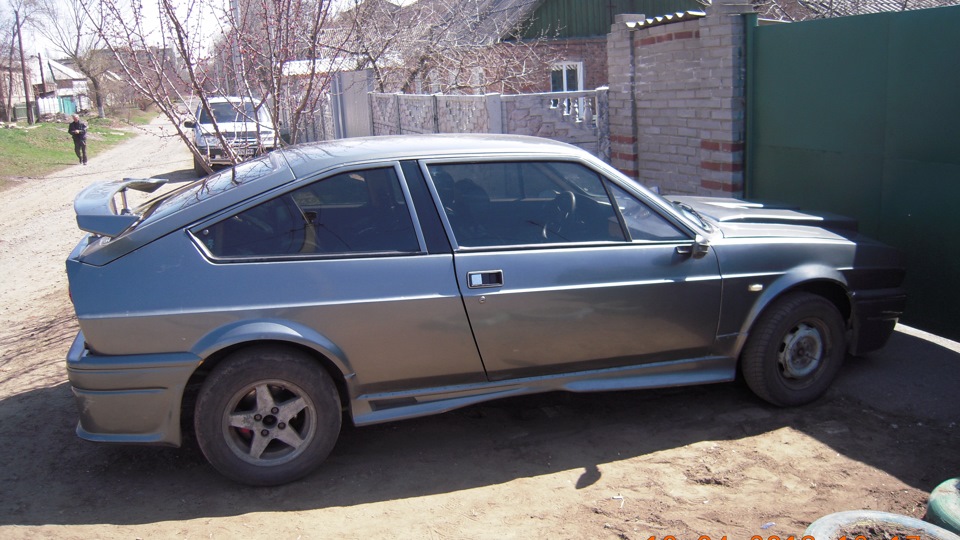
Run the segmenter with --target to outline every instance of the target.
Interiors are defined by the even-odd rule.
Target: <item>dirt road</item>
[[[613,538],[742,539],[799,536],[813,519],[837,511],[864,508],[922,517],[927,493],[942,480],[960,474],[960,399],[960,346],[911,331],[897,333],[888,349],[867,358],[850,358],[839,383],[823,401],[800,409],[777,409],[762,403],[738,383],[668,390],[584,395],[556,394],[510,399],[422,419],[365,428],[346,427],[328,463],[305,480],[279,488],[255,489],[235,485],[217,476],[191,444],[182,449],[96,446],[74,437],[76,412],[62,362],[75,330],[62,262],[79,238],[71,205],[75,193],[95,180],[135,176],[189,178],[191,161],[179,141],[157,137],[163,124],[156,124],[136,140],[49,178],[25,180],[0,194],[0,445],[5,450],[0,475],[0,538],[394,538]]]

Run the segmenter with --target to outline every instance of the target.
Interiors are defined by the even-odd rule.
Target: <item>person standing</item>
[[[86,142],[86,135],[87,125],[81,121],[79,115],[75,114],[72,117],[73,121],[69,124],[68,131],[73,138],[75,151],[80,163],[84,165],[87,163]]]

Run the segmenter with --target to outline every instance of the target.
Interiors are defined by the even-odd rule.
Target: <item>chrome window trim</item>
[[[316,260],[333,260],[413,256],[427,255],[426,240],[399,160],[370,160],[362,162],[355,162],[325,169],[317,173],[272,189],[212,215],[184,228],[186,234],[206,259],[217,264],[253,263]],[[204,244],[197,231],[216,224],[228,218],[271,200],[286,195],[313,183],[341,174],[364,170],[392,168],[397,176],[418,243],[418,251],[378,251],[265,255],[238,257],[226,257],[214,255]]]
[[[575,155],[549,154],[506,154],[502,155],[438,156],[418,160],[421,172],[428,181],[428,188],[439,212],[446,233],[454,250],[458,252],[476,252],[579,247],[589,246],[656,245],[666,245],[685,244],[695,241],[697,234],[708,235],[712,233],[690,223],[667,202],[665,206],[656,197],[648,197],[645,188],[637,189],[639,184],[603,162],[603,169],[596,163]],[[612,241],[608,242],[588,241],[580,242],[561,242],[546,244],[523,244],[469,247],[459,245],[435,187],[434,180],[429,171],[429,166],[449,164],[478,163],[484,162],[499,163],[532,162],[564,162],[580,164],[623,189],[649,207],[653,211],[678,228],[688,238],[681,240],[655,240],[633,239],[621,242]],[[618,209],[614,211],[623,228],[625,227],[624,218]],[[606,195],[609,199],[612,195],[607,191]]]

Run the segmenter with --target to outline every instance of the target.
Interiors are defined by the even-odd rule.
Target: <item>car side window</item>
[[[613,183],[608,183],[609,188],[615,199],[628,229],[632,240],[651,241],[667,241],[676,240],[680,241],[688,239],[687,235],[660,215],[654,211],[646,204]]]
[[[600,175],[581,164],[570,162],[527,161],[523,162],[495,162],[431,164],[428,169],[458,245],[462,247],[477,247],[565,243],[572,242],[597,242],[626,241],[624,233]]]
[[[399,178],[394,168],[379,168],[343,173],[325,178],[289,193],[280,196],[194,232],[215,257],[239,258],[323,254],[346,254],[380,252],[418,252],[420,247]]]

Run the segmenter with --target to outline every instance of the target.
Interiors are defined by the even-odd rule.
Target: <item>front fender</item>
[[[207,334],[197,342],[190,352],[201,358],[205,359],[225,349],[239,345],[267,341],[292,343],[315,351],[322,355],[335,365],[346,378],[354,372],[349,360],[341,348],[321,334],[303,325],[284,320],[268,319],[235,322],[218,328]]]
[[[733,356],[738,358],[744,346],[751,330],[759,317],[769,305],[788,292],[801,289],[811,289],[830,290],[835,293],[844,295],[848,304],[850,300],[847,281],[843,274],[835,268],[829,266],[816,264],[810,264],[793,268],[787,272],[764,284],[763,289],[757,297],[746,314],[740,327],[734,345]]]

